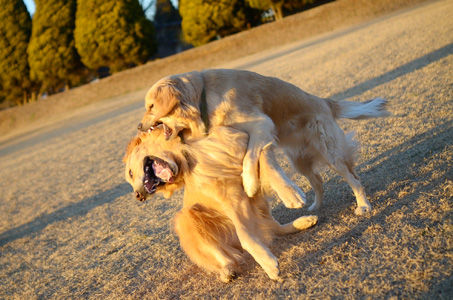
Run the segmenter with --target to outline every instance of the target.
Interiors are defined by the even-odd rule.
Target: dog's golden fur
[[[228,282],[235,276],[242,249],[247,250],[263,268],[271,279],[277,279],[279,274],[277,259],[266,246],[276,236],[293,233],[312,226],[318,221],[316,216],[301,217],[293,222],[282,226],[273,218],[263,193],[268,190],[274,190],[280,195],[279,191],[287,188],[284,181],[273,176],[280,173],[275,170],[272,144],[264,148],[260,155],[259,166],[261,189],[250,199],[244,191],[241,178],[242,162],[247,146],[248,138],[247,134],[229,127],[215,127],[207,138],[192,139],[183,145],[178,137],[170,141],[166,141],[160,128],[147,133],[141,133],[129,143],[124,160],[126,164],[125,176],[136,192],[145,193],[144,180],[147,159],[165,161],[166,168],[171,171],[171,179],[164,184],[160,183],[154,191],[168,198],[178,189],[185,186],[183,209],[178,213],[174,221],[174,227],[180,239],[182,247],[192,261],[206,270],[218,273],[222,281]]]
[[[250,196],[254,195],[259,185],[259,179],[257,166],[260,153],[264,147],[275,140],[283,149],[297,171],[307,177],[315,192],[315,200],[310,210],[321,207],[324,193],[321,178],[316,171],[317,165],[327,165],[344,178],[352,188],[357,200],[358,207],[355,212],[360,215],[371,210],[371,206],[367,199],[359,178],[354,171],[354,156],[356,144],[347,138],[334,119],[339,118],[363,119],[388,115],[386,108],[387,101],[379,98],[359,103],[318,98],[289,83],[276,78],[263,76],[249,71],[227,70],[207,70],[200,72],[193,72],[166,77],[157,82],[148,92],[145,99],[147,110],[139,126],[143,132],[158,123],[165,123],[165,135],[169,140],[182,132],[186,140],[203,136],[206,129],[201,117],[199,107],[200,97],[204,88],[206,93],[209,122],[212,129],[218,126],[227,126],[247,132],[250,138],[243,162],[243,183],[246,193]],[[304,203],[300,202],[299,207]]]

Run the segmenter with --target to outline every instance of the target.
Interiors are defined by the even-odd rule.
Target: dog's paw
[[[280,272],[278,266],[278,261],[276,260],[271,264],[267,264],[269,265],[262,266],[269,278],[276,281],[280,280],[279,273],[280,275]]]
[[[237,278],[237,273],[233,268],[229,267],[224,267],[220,272],[220,280],[225,283],[228,283],[232,281]]]
[[[306,203],[306,197],[304,193],[298,188],[297,190],[296,188],[296,193],[294,194],[295,196],[295,200],[291,202],[293,202],[293,206],[288,208],[302,208]]]
[[[301,195],[300,195],[296,193],[296,194],[293,195],[293,197],[287,197],[284,199],[282,199],[283,204],[284,202],[285,207],[292,209],[298,209],[303,207],[305,203],[305,201],[303,201]]]
[[[287,208],[294,209],[302,208],[306,203],[306,199],[305,195],[299,187],[295,186],[285,186],[283,189],[278,186],[274,186],[275,190],[276,191],[278,196]]]
[[[293,226],[298,229],[301,230],[306,229],[313,226],[313,225],[317,224],[318,220],[318,217],[314,215],[310,215],[312,216],[304,216],[297,219],[293,222]]]
[[[355,211],[355,214],[361,216],[359,215],[363,215],[367,213],[370,213],[372,209],[371,205],[367,205],[369,206],[358,206]]]
[[[248,174],[244,171],[242,174],[242,175],[244,190],[246,193],[248,197],[253,197],[256,193],[258,190],[259,185],[258,180],[256,176],[253,176],[256,174]]]
[[[241,173],[244,189],[244,190],[248,196],[249,197],[253,197],[256,193],[257,192],[260,185],[259,177],[258,172],[258,161],[256,161],[256,162],[249,158],[244,158],[243,163],[243,170],[242,175]]]

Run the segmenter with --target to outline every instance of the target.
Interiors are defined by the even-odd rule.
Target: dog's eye
[[[154,104],[151,104],[148,108],[148,110],[151,110],[153,108]]]
[[[129,174],[132,179],[133,175],[133,174],[131,170],[129,170]]]

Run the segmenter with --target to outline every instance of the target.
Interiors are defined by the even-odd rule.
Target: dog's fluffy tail
[[[340,101],[335,101],[331,100],[329,103],[331,107],[333,114],[335,118],[346,118],[356,120],[389,116],[391,113],[387,109],[388,100],[381,98],[377,98],[369,100],[362,102]]]

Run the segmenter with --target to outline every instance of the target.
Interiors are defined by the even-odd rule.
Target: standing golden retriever
[[[141,195],[151,195],[158,192],[169,198],[175,190],[185,186],[183,210],[175,217],[174,225],[182,247],[192,261],[206,270],[219,273],[221,281],[227,282],[235,277],[242,248],[250,253],[271,279],[277,279],[279,274],[277,259],[266,246],[275,236],[297,232],[312,226],[318,221],[316,216],[301,217],[290,223],[282,226],[272,217],[268,204],[262,191],[269,188],[278,191],[281,187],[282,182],[274,177],[272,144],[264,148],[259,159],[261,189],[250,199],[243,190],[241,177],[243,157],[247,147],[248,135],[229,127],[214,127],[208,137],[199,139],[192,139],[185,144],[181,142],[179,137],[167,142],[160,128],[147,133],[141,133],[129,143],[124,160],[126,164],[125,178],[133,187],[135,192]],[[140,196],[138,200],[144,200],[147,196]]]
[[[162,122],[165,126],[165,137],[170,140],[181,132],[186,140],[203,136],[207,129],[199,106],[207,108],[207,119],[211,128],[218,126],[227,126],[244,131],[249,134],[249,141],[243,164],[243,185],[247,194],[252,197],[259,187],[258,164],[260,153],[264,147],[275,140],[283,148],[296,170],[306,176],[315,192],[315,200],[309,210],[314,210],[322,206],[324,192],[321,177],[315,172],[318,165],[328,165],[347,181],[356,196],[358,206],[354,213],[360,215],[370,211],[371,207],[359,178],[354,170],[354,156],[356,145],[352,140],[347,138],[336,122],[336,118],[362,119],[385,116],[389,114],[386,108],[387,101],[380,98],[360,103],[318,98],[289,83],[276,78],[263,76],[249,71],[229,70],[207,70],[200,72],[192,72],[163,78],[151,87],[146,96],[146,112],[139,126],[140,130],[145,131]]]

